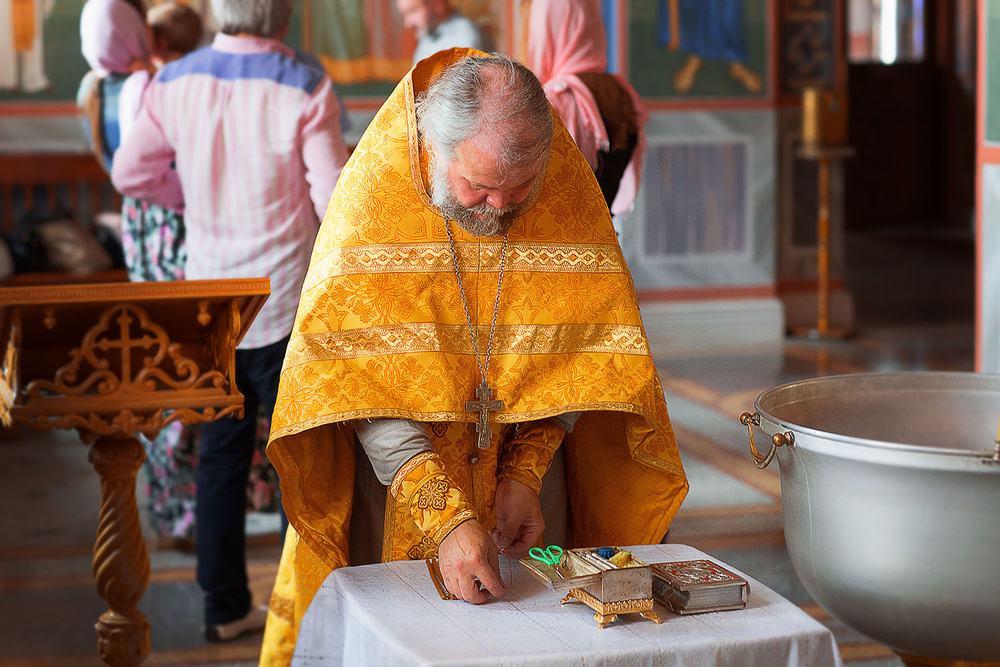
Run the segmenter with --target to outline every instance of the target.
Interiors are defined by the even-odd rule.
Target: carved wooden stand
[[[100,476],[102,497],[92,570],[98,592],[110,608],[96,623],[99,656],[108,666],[123,667],[141,664],[150,651],[149,623],[137,606],[150,580],[150,565],[136,503],[136,475],[146,455],[135,433],[154,438],[161,428],[175,420],[185,424],[207,422],[227,415],[242,416],[244,401],[235,384],[235,348],[269,293],[268,279],[29,287],[0,289],[0,340],[5,345],[0,364],[0,421],[8,426],[16,419],[38,429],[75,428],[90,447],[89,460]]]

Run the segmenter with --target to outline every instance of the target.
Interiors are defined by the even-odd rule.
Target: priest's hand
[[[479,604],[489,600],[489,592],[498,598],[504,596],[504,587],[499,570],[498,553],[494,542],[478,520],[471,519],[462,523],[450,532],[439,545],[438,553],[440,569],[446,586],[451,593],[473,604]]]
[[[542,534],[545,526],[539,499],[537,493],[523,483],[505,478],[498,485],[495,502],[497,529],[491,533],[498,549],[511,557],[518,558],[524,556],[529,549],[534,546]]]

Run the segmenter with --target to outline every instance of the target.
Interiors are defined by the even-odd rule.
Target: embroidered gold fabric
[[[502,479],[510,479],[524,484],[537,493],[541,490],[542,480],[550,465],[556,451],[561,444],[566,433],[565,429],[554,420],[546,419],[517,426],[508,442],[501,460],[499,474]]]
[[[480,382],[442,218],[431,204],[416,126],[414,98],[442,68],[475,51],[449,50],[421,62],[405,77],[373,120],[342,173],[317,239],[281,376],[268,453],[282,480],[283,501],[297,546],[278,570],[284,595],[294,595],[296,620],[330,569],[351,563],[347,547],[353,483],[353,418],[405,417],[426,423],[445,470],[486,529],[495,526],[494,499],[501,468],[497,450],[513,425],[573,411],[585,412],[564,442],[571,533],[576,544],[632,544],[660,542],[688,489],[627,265],[622,257],[603,197],[591,170],[556,117],[552,153],[536,201],[512,226],[489,380],[504,408],[490,418],[501,424],[488,451],[475,449],[475,414],[464,410]],[[482,350],[488,338],[499,269],[499,239],[476,238],[455,227],[455,244],[474,328]],[[385,516],[383,559],[423,557],[432,547],[412,519],[409,507],[390,497]],[[278,635],[265,640],[261,664],[268,664],[289,641]],[[511,453],[523,464],[540,470],[549,462],[527,450]],[[441,497],[428,491],[428,507]]]
[[[462,522],[477,516],[471,508],[463,491],[455,485],[444,470],[440,457],[432,452],[426,452],[413,458],[397,472],[390,489],[391,495],[408,509],[417,528],[439,545],[449,531]]]
[[[324,361],[334,361],[370,356],[427,352],[445,352],[469,355],[472,350],[467,326],[404,323],[399,325],[373,327],[360,330],[307,334],[295,339],[293,348],[290,344],[286,365]],[[633,355],[649,353],[644,331],[638,326],[568,324],[564,325],[511,325],[497,326],[493,350],[495,354],[521,355],[542,354],[560,354],[573,351],[597,353],[611,351],[615,353]],[[488,337],[488,327],[479,324],[477,333],[478,337]]]
[[[408,246],[384,244],[371,244],[341,248],[328,254],[312,266],[305,283],[305,289],[311,289],[333,272],[344,275],[355,274],[423,272],[452,272],[454,259],[447,243],[415,243]],[[506,264],[509,270],[559,272],[621,272],[624,268],[621,256],[606,245],[592,244],[541,244],[526,243],[508,250]],[[502,244],[487,240],[478,248],[456,248],[460,266],[473,264],[496,269]]]

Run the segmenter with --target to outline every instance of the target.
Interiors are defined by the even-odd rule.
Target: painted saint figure
[[[49,88],[50,84],[44,70],[43,21],[50,14],[55,0],[0,0],[0,89],[10,89],[28,93],[40,92]]]
[[[703,63],[707,60],[720,60],[729,63],[729,76],[744,86],[749,93],[758,94],[763,90],[762,78],[747,67],[747,51],[745,21],[745,0],[660,0],[659,43],[668,50],[678,50],[689,54],[686,62],[674,76],[674,89],[681,94],[689,93],[694,85]]]

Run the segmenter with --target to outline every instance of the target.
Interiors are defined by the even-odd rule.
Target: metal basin
[[[780,466],[784,526],[787,548],[797,574],[815,601],[841,622],[898,652],[935,659],[974,661],[1000,661],[1000,459],[996,444],[1000,405],[1000,375],[964,373],[890,373],[823,377],[784,385],[764,392],[755,400],[756,415],[744,415],[743,421],[756,423],[780,445],[774,451]],[[755,457],[762,468],[767,457]]]

